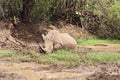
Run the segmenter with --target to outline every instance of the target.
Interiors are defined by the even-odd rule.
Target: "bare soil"
[[[83,44],[83,48],[84,47],[92,49],[91,52],[108,52],[112,53],[117,52],[115,53],[120,53],[120,44],[96,44],[92,45],[86,45],[84,46]]]
[[[0,71],[0,80],[26,80],[28,79],[15,73],[9,73],[6,71]]]
[[[23,62],[25,63],[19,62],[11,62],[4,60],[0,60],[0,70],[2,70],[2,72],[0,72],[3,76],[0,77],[1,80],[11,80],[9,79],[14,80],[109,80],[107,79],[112,80],[120,80],[120,62],[112,63],[108,64],[107,62],[107,64],[103,64],[95,66],[83,66],[81,65],[77,67],[69,68],[55,66],[45,65],[33,63],[31,62],[32,63]],[[10,78],[11,77],[13,78]]]
[[[110,74],[103,72],[99,72],[95,73],[88,77],[87,80],[119,80],[120,79],[120,75],[116,74]]]

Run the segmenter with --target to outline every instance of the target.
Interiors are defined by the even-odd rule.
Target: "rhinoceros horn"
[[[43,45],[39,44],[40,52],[41,53],[46,53],[46,51]]]

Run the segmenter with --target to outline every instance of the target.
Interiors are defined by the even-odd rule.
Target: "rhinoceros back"
[[[77,44],[76,40],[70,35],[67,33],[61,33],[61,35],[63,47],[67,48],[74,49],[76,48]]]

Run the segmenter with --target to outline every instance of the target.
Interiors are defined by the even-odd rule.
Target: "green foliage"
[[[88,2],[89,6],[88,5],[87,10],[92,12],[100,17],[101,21],[101,24],[106,26],[107,27],[119,27],[120,25],[120,11],[119,7],[120,9],[119,3],[120,5],[120,1],[118,0],[92,0]]]
[[[14,2],[10,4],[12,5],[12,11],[14,15],[14,16],[19,17],[21,17],[21,12],[23,7],[23,3],[22,5],[23,1],[21,0],[11,0]]]
[[[52,5],[52,0],[35,0],[35,4],[32,11],[32,15],[33,17],[42,18],[49,18],[50,15],[47,13],[49,13],[49,9]]]
[[[111,21],[110,25],[114,26],[115,27],[120,27],[120,5],[119,7],[120,1],[114,0],[114,3],[109,7],[108,7],[107,11],[108,9],[108,15],[110,23]]]
[[[100,24],[103,28],[103,26],[108,27],[119,27],[120,25],[120,5],[119,7],[120,1],[118,0],[87,0],[89,1],[85,0],[35,0],[35,4],[33,6],[32,12],[30,13],[31,15],[31,17],[35,17],[37,20],[37,18],[48,19],[48,21],[51,17],[55,17],[55,15],[59,15],[58,16],[62,14],[63,13],[67,14],[66,15],[66,18],[69,19],[68,17],[75,17],[70,14],[77,12],[75,11],[77,11],[81,13],[85,11],[89,11],[97,15],[101,20],[101,24]],[[23,0],[0,0],[1,3],[0,4],[3,8],[3,3],[5,8],[1,9],[1,11],[3,10],[2,14],[0,11],[0,14],[10,15],[12,14],[20,18],[21,17],[21,13],[23,9]],[[70,12],[72,13],[69,13]]]
[[[3,14],[5,16],[2,17],[6,17],[6,18],[10,17],[14,15],[14,16],[21,17],[20,14],[21,16],[22,6],[23,5],[22,2],[23,4],[22,0],[0,0],[0,10],[1,8],[0,13],[1,14],[2,14],[1,16],[0,14],[0,16],[1,17]]]
[[[86,59],[88,60],[88,64],[102,63],[107,62],[111,62],[120,61],[120,53],[90,53],[86,55]]]

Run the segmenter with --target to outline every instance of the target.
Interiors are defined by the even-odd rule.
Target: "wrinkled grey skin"
[[[45,35],[41,35],[43,36],[43,39],[45,43],[44,48],[45,46],[44,50],[48,53],[50,53],[54,51],[54,50],[61,49],[66,49],[64,48],[69,49],[76,49],[77,47],[77,43],[74,38],[67,33],[60,33],[59,31],[55,30],[50,30],[45,37]]]

